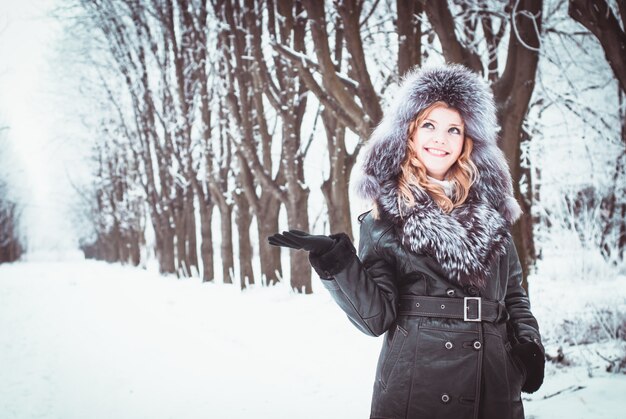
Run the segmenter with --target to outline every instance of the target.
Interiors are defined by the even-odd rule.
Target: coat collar
[[[503,215],[486,199],[486,195],[480,191],[485,189],[484,178],[471,187],[465,203],[446,214],[440,208],[426,192],[417,186],[412,187],[416,203],[411,209],[403,205],[401,214],[398,205],[398,188],[394,181],[389,181],[382,185],[381,194],[377,200],[381,216],[390,220],[394,226],[401,243],[412,252],[428,255],[436,260],[449,280],[462,286],[473,285],[483,288],[490,274],[490,269],[494,261],[506,252],[507,243],[510,239],[509,224]]]

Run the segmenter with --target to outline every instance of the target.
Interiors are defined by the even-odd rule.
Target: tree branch
[[[521,108],[525,109],[529,101],[533,90],[535,77],[539,56],[537,49],[539,45],[539,34],[538,29],[541,25],[542,0],[522,0],[522,4],[517,6],[516,13],[511,15],[511,19],[515,21],[516,30],[510,29],[509,42],[506,65],[501,77],[493,84],[493,88],[497,103],[504,104],[509,103],[513,90],[524,89],[528,94],[521,96],[514,94]],[[525,48],[525,44],[530,45],[533,49]],[[524,45],[519,39],[524,38]]]
[[[568,11],[569,16],[582,25],[595,35],[603,47],[607,60],[619,82],[621,90],[626,92],[626,59],[624,58],[626,54],[626,36],[613,12],[605,0],[570,0]],[[619,4],[620,13],[623,20],[626,7],[623,0]]]
[[[354,73],[358,82],[357,93],[366,114],[369,117],[368,122],[371,129],[382,119],[382,111],[377,93],[372,84],[371,80],[365,59],[359,21],[361,9],[356,0],[346,0],[339,3],[337,7],[340,15],[343,21],[344,35],[351,65],[351,69]]]
[[[327,94],[333,96],[336,101],[349,117],[350,121],[346,126],[356,133],[366,132],[370,133],[370,123],[367,122],[369,119],[364,111],[357,103],[338,77],[335,70],[335,65],[331,57],[326,29],[324,2],[316,0],[303,0],[303,4],[306,8],[313,40],[322,76],[322,83]]]
[[[446,61],[463,64],[475,71],[479,73],[483,72],[482,64],[478,55],[462,45],[456,36],[454,19],[450,10],[447,0],[441,1],[434,1],[420,0],[422,3],[427,16],[439,39],[443,49],[443,53]]]

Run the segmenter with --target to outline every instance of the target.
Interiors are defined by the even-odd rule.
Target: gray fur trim
[[[381,216],[392,221],[402,244],[415,253],[429,255],[437,261],[449,280],[464,285],[484,286],[489,276],[492,263],[500,256],[505,254],[508,242],[511,238],[508,224],[502,215],[488,202],[479,198],[475,190],[471,190],[465,203],[448,214],[444,213],[425,191],[418,188],[412,189],[417,204],[410,208],[403,206],[399,208],[394,182],[387,182],[379,199]]]
[[[437,101],[443,101],[458,110],[464,121],[466,134],[474,140],[472,159],[478,168],[483,180],[478,186],[487,195],[487,199],[505,218],[509,224],[513,224],[521,214],[520,206],[515,202],[511,177],[506,159],[497,144],[498,125],[492,91],[485,81],[462,65],[453,64],[414,69],[405,76],[392,103],[386,111],[382,120],[359,155],[359,161],[356,167],[356,179],[352,186],[356,194],[363,199],[375,201],[379,198],[381,191],[380,185],[397,177],[406,152],[409,125],[421,111]]]

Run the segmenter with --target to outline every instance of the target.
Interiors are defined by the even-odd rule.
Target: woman
[[[360,216],[359,257],[347,235],[317,236],[294,230],[268,238],[271,244],[310,251],[310,261],[326,287],[357,328],[370,335],[377,336],[386,333],[377,368],[370,418],[524,418],[521,391],[534,392],[543,384],[544,354],[536,319],[531,312],[528,298],[522,286],[522,271],[509,229],[522,212],[513,196],[511,178],[504,156],[495,143],[498,129],[492,92],[483,80],[462,66],[450,65],[414,71],[406,77],[395,100],[362,153],[356,191],[373,202],[374,210]]]

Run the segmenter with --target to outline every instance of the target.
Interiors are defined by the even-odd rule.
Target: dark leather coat
[[[378,362],[370,418],[447,418],[520,419],[524,417],[520,391],[531,375],[536,383],[538,377],[543,378],[543,362],[527,366],[512,353],[512,347],[528,341],[543,354],[537,322],[530,310],[529,301],[522,285],[522,271],[514,244],[508,238],[507,251],[493,261],[486,287],[462,286],[447,279],[437,262],[430,256],[414,253],[402,245],[392,223],[374,219],[371,214],[360,217],[361,225],[358,258],[355,249],[346,234],[333,235],[337,243],[328,253],[310,256],[311,263],[322,279],[325,286],[353,324],[366,334],[374,336],[386,334]],[[454,300],[476,296],[499,305],[502,309],[495,321],[469,322],[462,319],[400,314],[399,306],[406,296],[428,296]]]

